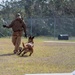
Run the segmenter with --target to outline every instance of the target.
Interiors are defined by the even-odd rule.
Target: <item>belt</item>
[[[18,32],[19,31],[19,32],[23,30],[21,30],[17,30],[13,32]]]

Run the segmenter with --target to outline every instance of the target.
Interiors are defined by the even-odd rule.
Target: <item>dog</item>
[[[19,53],[18,54],[19,56],[22,52],[22,56],[24,56],[24,54],[27,54],[25,53],[30,52],[29,56],[31,56],[33,52],[34,43],[33,38],[34,40],[34,36],[32,37],[31,35],[28,39],[28,41],[25,45],[23,41],[22,43],[23,49],[21,46],[19,49]]]

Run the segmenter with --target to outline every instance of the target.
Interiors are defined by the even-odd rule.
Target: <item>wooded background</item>
[[[60,34],[68,34],[70,36],[75,36],[75,0],[12,0],[8,1],[8,0],[5,1],[3,0],[0,5],[0,36],[11,36],[12,30],[10,29],[6,29],[1,26],[4,24],[2,21],[3,18],[5,21],[5,23],[6,21],[8,26],[14,18],[15,14],[19,12],[20,12],[23,18],[26,23],[27,27],[27,33],[28,35],[43,36],[51,36],[56,37]]]

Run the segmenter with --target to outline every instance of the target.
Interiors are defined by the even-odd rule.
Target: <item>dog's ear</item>
[[[34,35],[32,38],[34,39]]]
[[[31,39],[31,36],[29,36],[29,39]]]

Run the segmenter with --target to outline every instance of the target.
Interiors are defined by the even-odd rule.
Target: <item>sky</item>
[[[3,0],[0,0],[0,4],[2,1]]]
[[[0,5],[2,1],[3,0],[0,0]],[[12,0],[15,1],[19,1],[17,0]],[[6,0],[3,1],[5,2]],[[7,0],[9,1],[11,0]]]
[[[0,0],[0,4],[2,1],[2,0]],[[7,0],[4,0],[5,1]],[[8,0],[9,1],[11,0]]]

